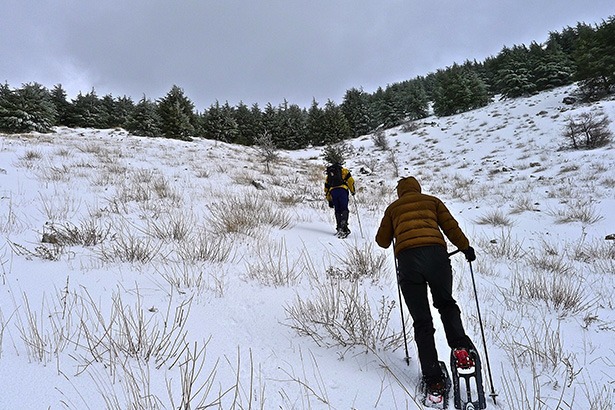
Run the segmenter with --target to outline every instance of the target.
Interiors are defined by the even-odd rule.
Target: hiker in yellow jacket
[[[344,238],[350,234],[350,230],[348,226],[349,212],[348,206],[349,200],[349,192],[355,196],[355,182],[349,170],[344,167],[340,163],[336,162],[327,167],[327,174],[324,186],[325,194],[330,207],[334,208],[336,223],[336,236]]]

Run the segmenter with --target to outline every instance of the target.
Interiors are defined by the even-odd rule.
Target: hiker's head
[[[400,179],[397,184],[397,188],[398,197],[400,197],[404,194],[410,192],[416,192],[421,193],[421,187],[417,179],[412,176],[408,176],[410,177],[405,177]]]

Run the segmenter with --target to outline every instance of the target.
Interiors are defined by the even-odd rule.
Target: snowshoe
[[[338,228],[336,234],[337,237],[342,239],[347,238],[350,234],[351,233],[350,229],[346,226],[347,227]]]
[[[448,405],[448,397],[451,386],[451,382],[445,362],[439,362],[442,373],[442,380],[440,380],[435,382],[427,383],[423,378],[421,382],[421,389],[424,395],[423,399],[423,403],[426,407],[440,409],[446,409]]]
[[[456,409],[469,410],[481,410],[486,408],[486,404],[481,372],[481,363],[479,355],[474,349],[459,348],[451,350],[451,368],[454,405]]]

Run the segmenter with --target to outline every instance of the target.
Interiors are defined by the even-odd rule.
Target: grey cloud
[[[181,86],[201,111],[216,100],[277,105],[285,98],[292,103],[308,107],[313,97],[323,105],[328,98],[341,102],[344,92],[351,87],[362,87],[367,91],[425,74],[466,59],[481,60],[498,52],[503,46],[546,40],[548,32],[582,21],[593,23],[607,18],[613,9],[611,0],[593,0],[590,8],[586,2],[543,1],[517,0],[460,2],[455,0],[418,1],[291,1],[287,0],[229,1],[106,0],[96,1],[9,0],[0,22],[0,78],[15,87],[24,82],[36,81],[48,86],[61,82],[70,93],[88,92],[93,86],[99,94],[128,95],[138,100],[143,95],[153,99],[161,97],[175,84]]]

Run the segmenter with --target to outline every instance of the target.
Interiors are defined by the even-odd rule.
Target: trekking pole
[[[485,355],[486,362],[490,385],[491,393],[489,394],[495,404],[497,404],[496,401],[497,393],[495,393],[491,371],[484,330],[483,324],[480,311],[479,303],[475,281],[472,267],[472,263],[469,261],[470,270],[471,276],[474,292],[477,310],[480,327]]]
[[[364,237],[361,223],[359,215],[358,207],[356,199],[354,199],[354,194],[353,196],[353,203],[355,204],[355,208],[357,219],[359,226],[362,240]]]
[[[410,361],[408,349],[408,345],[406,331],[404,315],[403,310],[403,305],[401,289],[399,282],[399,272],[397,259],[394,250],[394,241],[393,244],[393,250],[395,266],[396,277],[400,306],[401,318],[403,335],[405,348],[405,361],[409,367]]]

